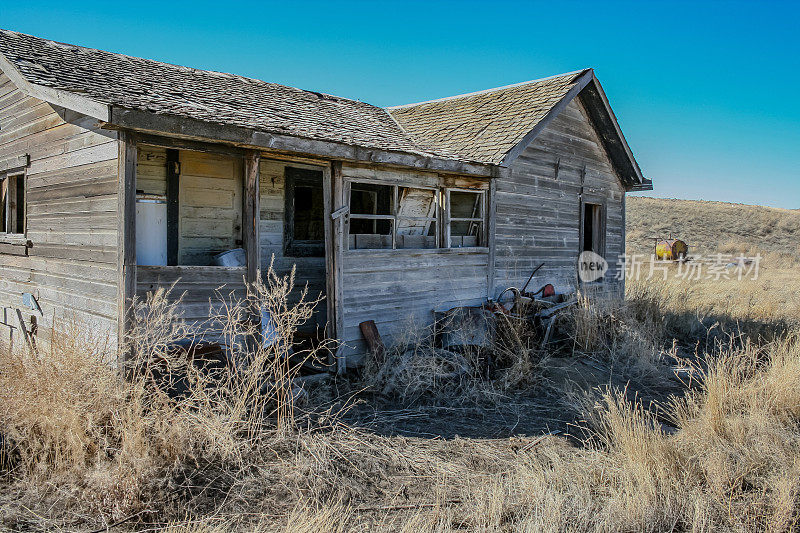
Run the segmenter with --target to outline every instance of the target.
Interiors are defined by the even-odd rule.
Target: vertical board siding
[[[179,205],[179,265],[212,265],[213,255],[242,246],[243,168],[242,158],[180,150]]]
[[[44,316],[37,316],[41,340],[46,341],[53,328],[72,320],[107,333],[112,343],[116,337],[117,313],[117,173],[118,144],[116,133],[98,129],[95,120],[24,95],[4,75],[0,75],[0,161],[29,154],[31,162],[26,175],[27,238],[32,244],[27,257],[0,253],[0,342],[18,338],[18,322],[15,309],[20,309],[28,321],[33,312],[22,304],[22,294],[28,292],[37,296]]]
[[[573,290],[576,284],[576,264],[579,253],[581,176],[585,173],[583,180],[584,201],[602,203],[605,207],[606,219],[605,256],[610,268],[603,285],[612,291],[620,291],[623,285],[616,280],[619,256],[624,253],[624,190],[603,149],[601,143],[580,102],[576,98],[554,119],[511,165],[511,177],[497,179],[494,296],[509,286],[521,287],[537,264],[544,263],[528,288],[534,291],[546,283],[552,283],[561,291]]]

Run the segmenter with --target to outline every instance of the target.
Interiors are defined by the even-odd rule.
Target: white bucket
[[[215,266],[234,267],[246,266],[246,260],[245,251],[240,247],[217,254],[213,258]]]

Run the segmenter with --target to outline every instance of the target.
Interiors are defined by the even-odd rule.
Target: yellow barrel
[[[656,245],[655,252],[656,258],[660,260],[685,260],[688,254],[688,246],[684,241],[677,239],[660,240]]]

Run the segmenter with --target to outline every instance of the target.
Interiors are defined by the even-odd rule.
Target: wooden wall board
[[[27,238],[32,244],[26,257],[0,251],[0,317],[16,315],[16,309],[20,310],[28,323],[33,311],[22,305],[22,293],[28,292],[37,296],[44,314],[38,318],[40,343],[45,342],[52,331],[63,331],[68,320],[107,333],[113,345],[117,335],[117,202],[118,150],[117,133],[99,129],[95,120],[24,95],[5,75],[0,75],[0,161],[30,156],[30,165],[26,170],[27,216]],[[0,318],[9,334],[14,330],[7,320]]]
[[[573,290],[577,286],[576,266],[580,248],[580,200],[582,192],[584,201],[603,204],[605,214],[605,257],[611,267],[603,285],[618,295],[623,285],[617,282],[618,256],[624,252],[624,190],[580,101],[576,98],[552,121],[512,164],[510,177],[497,179],[494,287],[495,294],[510,286],[521,286],[536,266],[544,261],[545,265],[530,284],[535,288],[551,282],[561,291]]]

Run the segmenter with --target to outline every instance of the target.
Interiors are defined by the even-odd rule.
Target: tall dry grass
[[[249,286],[246,298],[220,294],[208,325],[218,333],[215,339],[227,347],[229,362],[208,366],[175,346],[179,341],[200,341],[201,324],[185,324],[179,317],[180,298],[160,289],[135,305],[137,324],[121,353],[134,355],[120,367],[119,358],[106,339],[93,337],[93,332],[73,323],[61,324],[60,334],[54,335],[46,354],[24,347],[4,352],[0,360],[0,431],[12,450],[9,479],[18,480],[19,505],[27,506],[39,501],[49,501],[49,514],[69,520],[65,513],[83,513],[112,521],[138,513],[168,518],[185,512],[178,503],[195,492],[206,490],[213,475],[230,476],[249,465],[253,453],[268,453],[273,440],[293,430],[295,401],[299,392],[293,381],[304,361],[318,353],[290,354],[291,339],[298,326],[310,318],[317,301],[309,298],[305,290],[290,304],[289,296],[294,290],[294,273],[280,278],[270,269],[265,280]],[[260,329],[259,312],[264,307],[270,311],[274,343],[249,342]]]
[[[317,483],[336,478],[335,492],[305,499],[276,519],[262,515],[258,522],[243,525],[238,517],[221,521],[211,518],[191,526],[175,526],[177,531],[219,531],[238,528],[256,531],[417,531],[421,532],[492,531],[796,531],[800,517],[800,344],[797,335],[765,346],[720,346],[697,368],[701,374],[700,387],[675,400],[669,412],[679,430],[673,434],[665,433],[659,420],[639,402],[633,401],[621,390],[600,390],[584,405],[589,438],[579,447],[557,437],[492,442],[456,438],[450,441],[395,439],[361,433],[354,430],[307,438],[315,467],[303,460],[294,465],[305,473],[309,468],[318,476]],[[319,451],[331,445],[340,453],[334,458],[324,457]]]
[[[166,528],[177,531],[796,531],[800,509],[800,339],[797,330],[771,336],[711,335],[690,371],[695,381],[655,409],[639,395],[639,383],[672,382],[670,340],[673,330],[689,336],[691,322],[708,319],[698,304],[702,299],[664,297],[659,285],[633,290],[630,301],[600,305],[583,302],[562,325],[565,339],[551,361],[587,361],[613,371],[618,378],[603,386],[563,395],[565,383],[535,384],[498,377],[483,389],[488,395],[509,388],[547,387],[558,409],[572,409],[581,415],[569,438],[534,435],[500,439],[394,437],[344,425],[328,413],[324,423],[299,425],[293,382],[298,368],[286,354],[291,331],[311,313],[305,298],[299,308],[286,303],[294,280],[274,277],[248,301],[239,302],[225,294],[217,318],[222,338],[235,349],[232,363],[222,376],[207,374],[168,348],[175,339],[195,334],[189,327],[158,316],[175,317],[167,295],[159,293],[137,310],[145,330],[134,335],[137,357],[125,382],[109,364],[117,355],[79,329],[58,337],[47,354],[18,351],[0,358],[0,430],[11,439],[16,455],[0,486],[0,524],[7,529],[90,530],[130,518],[114,528]],[[245,339],[254,326],[249,317],[262,305],[269,305],[282,340],[263,348],[250,346]],[[534,362],[538,344],[523,331],[505,349],[526,354],[510,370]],[[187,383],[185,394],[176,397],[152,369]]]

